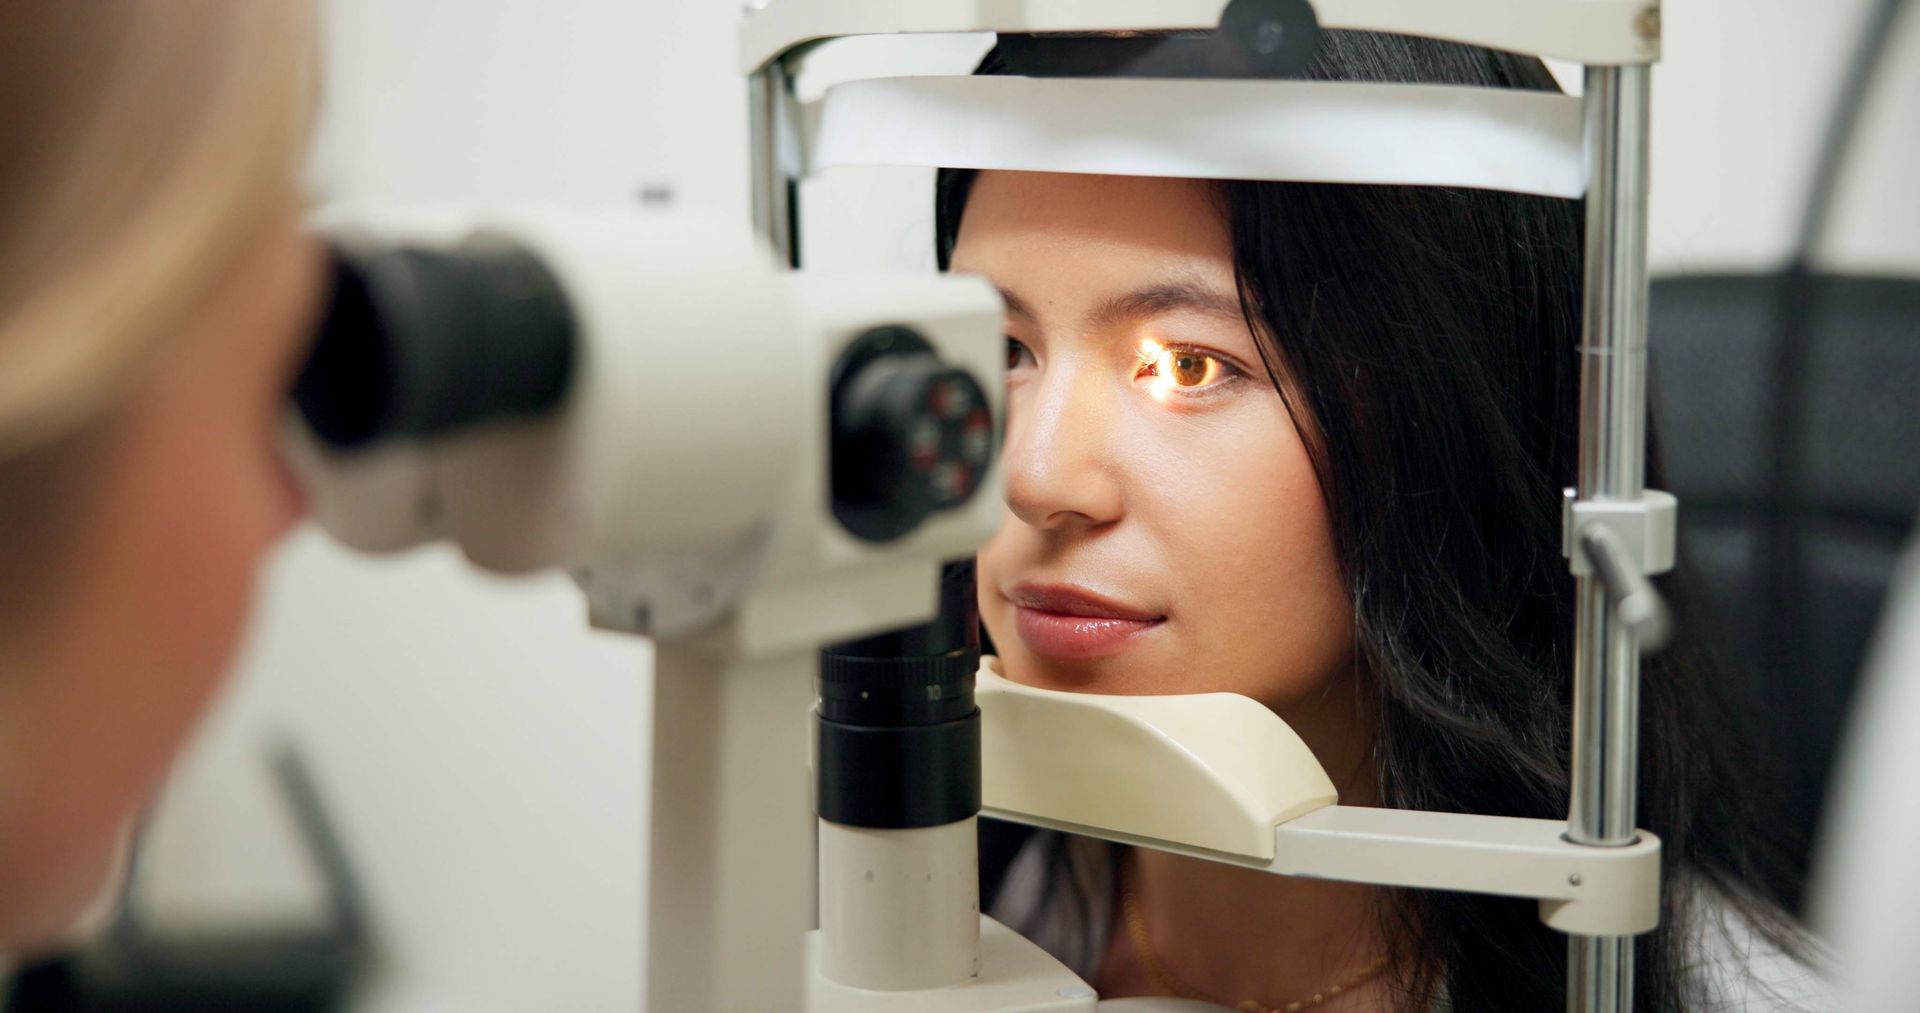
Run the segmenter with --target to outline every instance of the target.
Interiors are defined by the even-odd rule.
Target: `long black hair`
[[[1579,201],[1459,188],[1218,181],[1215,201],[1230,233],[1240,295],[1269,372],[1303,436],[1326,497],[1334,547],[1355,613],[1356,653],[1380,717],[1372,752],[1381,801],[1389,807],[1547,818],[1567,815],[1574,585],[1561,552],[1560,492],[1575,479],[1583,210]],[[1795,953],[1794,929],[1766,895],[1774,862],[1741,791],[1739,731],[1688,624],[1684,585],[1674,576],[1663,581],[1681,625],[1676,645],[1643,666],[1640,823],[1664,839],[1663,928],[1638,938],[1635,993],[1640,1010],[1686,1010],[1690,1003],[1688,901],[1712,888],[1774,943]],[[1408,1007],[1425,1010],[1441,992],[1460,1010],[1548,1010],[1564,1005],[1567,938],[1542,925],[1535,902],[1430,891],[1392,891],[1383,910],[1389,936],[1407,957],[1400,974]],[[1305,77],[1324,80],[1414,82],[1545,90],[1558,88],[1540,61],[1475,47],[1381,33],[1327,32]],[[1150,47],[1152,39],[1075,40],[1053,51],[1031,39],[990,53],[980,72],[1041,76],[1105,73],[1127,62],[1110,47]],[[935,196],[940,265],[948,263],[974,173],[943,169]]]

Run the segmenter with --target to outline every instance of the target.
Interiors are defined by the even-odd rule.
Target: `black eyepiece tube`
[[[578,356],[578,330],[572,307],[558,279],[532,251],[499,237],[477,236],[452,249],[332,247],[331,293],[314,337],[310,359],[295,383],[293,398],[313,432],[336,449],[355,449],[393,438],[426,437],[482,423],[544,413],[562,402],[573,380]]]
[[[980,655],[973,561],[969,559],[942,568],[939,615],[930,623],[830,647],[822,651],[817,718],[816,804],[819,817],[843,825],[893,829],[941,826],[977,815],[981,805],[980,714],[973,696]]]

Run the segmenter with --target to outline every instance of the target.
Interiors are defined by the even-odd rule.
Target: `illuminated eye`
[[[1163,365],[1166,373],[1177,387],[1201,387],[1217,380],[1221,372],[1222,363],[1216,358],[1195,352],[1177,350],[1167,353]]]
[[[1164,399],[1174,390],[1198,391],[1219,384],[1236,373],[1235,367],[1218,357],[1193,349],[1169,348],[1149,339],[1142,342],[1139,352],[1140,369],[1138,376],[1150,379],[1149,390],[1157,399]]]

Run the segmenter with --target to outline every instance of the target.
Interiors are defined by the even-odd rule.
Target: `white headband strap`
[[[1576,198],[1584,194],[1581,100],[1556,93],[1452,86],[1300,81],[1083,79],[961,76],[870,79],[837,84],[809,108],[808,171],[847,165],[933,166],[1173,177],[1452,186]]]

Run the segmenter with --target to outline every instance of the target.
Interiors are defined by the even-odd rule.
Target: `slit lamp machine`
[[[1675,500],[1644,486],[1648,72],[1659,51],[1659,7],[1636,0],[774,0],[748,12],[738,41],[750,95],[755,233],[625,209],[527,208],[456,214],[342,208],[322,222],[335,248],[333,297],[297,392],[296,450],[322,524],[346,544],[378,553],[449,539],[477,566],[508,573],[564,566],[582,587],[592,625],[656,640],[645,972],[649,1010],[1093,1011],[1099,997],[1067,967],[979,910],[975,820],[981,814],[1288,875],[1537,898],[1542,921],[1569,936],[1569,1011],[1625,1011],[1631,1006],[1634,937],[1657,924],[1661,842],[1634,825],[1640,652],[1664,636],[1665,609],[1647,578],[1673,564]],[[1044,691],[1010,683],[978,655],[968,559],[1000,521],[1001,305],[980,278],[806,270],[798,186],[823,168],[879,164],[1493,188],[1587,200],[1578,486],[1565,492],[1564,550],[1577,590],[1571,812],[1555,820],[1344,807],[1313,756],[1281,719],[1252,700],[1227,694],[1120,698]],[[846,37],[991,31],[1005,36],[1116,32],[1208,32],[1246,73],[1210,79],[910,77],[845,81],[804,102],[794,84],[826,42]],[[1397,31],[1583,63],[1582,97],[1457,87],[1293,81],[1323,27]],[[685,370],[730,376],[725,396],[680,380]],[[1183,1000],[1129,1000],[1130,1010],[1193,1008]]]

